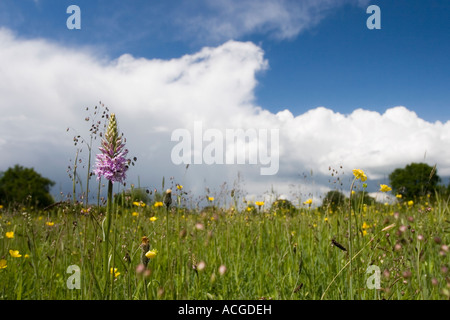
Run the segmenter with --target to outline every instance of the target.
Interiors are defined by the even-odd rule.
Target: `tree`
[[[55,184],[53,181],[43,177],[32,168],[25,168],[16,164],[14,167],[9,169],[0,176],[0,198],[2,202],[9,203],[25,204],[28,203],[40,207],[48,206],[54,202],[53,198],[49,192],[51,187]]]
[[[279,199],[272,203],[270,210],[275,212],[294,213],[296,210],[295,206],[292,203],[292,202],[286,199]]]
[[[394,193],[400,194],[407,199],[412,199],[435,191],[441,179],[438,175],[436,167],[432,167],[424,163],[412,163],[403,168],[397,168],[389,175],[390,183]]]
[[[364,204],[367,205],[374,205],[376,202],[375,198],[371,197],[367,192],[362,191],[358,191],[352,195],[352,201],[354,208]]]
[[[345,195],[341,192],[336,190],[330,190],[325,196],[323,200],[322,207],[325,210],[330,209],[334,212],[341,206],[345,204],[346,199]]]
[[[150,203],[149,190],[131,188],[131,189],[124,191],[121,193],[115,195],[114,198],[116,204],[129,208],[133,206],[133,202],[141,202],[141,201],[146,204]]]

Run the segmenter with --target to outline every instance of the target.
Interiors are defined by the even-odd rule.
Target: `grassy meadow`
[[[168,211],[162,202],[152,201],[146,203],[129,200],[130,205],[113,204],[107,261],[108,271],[104,272],[104,227],[105,207],[63,202],[46,210],[2,204],[0,211],[0,299],[130,299],[201,299],[279,299],[283,300],[308,299],[394,299],[449,299],[450,282],[449,271],[450,218],[448,200],[438,197],[434,200],[424,197],[414,202],[397,200],[394,204],[354,205],[350,215],[349,203],[341,203],[334,211],[315,208],[306,203],[292,208],[265,205],[261,202],[239,206],[230,205],[225,208],[216,204],[220,200],[234,203],[230,195],[224,195],[229,199],[209,199],[210,206],[202,210],[188,210],[181,205],[182,189],[173,188],[173,203]],[[368,270],[369,266],[376,266],[380,272]],[[378,274],[380,279],[378,289],[375,278]],[[148,238],[147,248],[142,248],[145,244],[144,236]],[[149,251],[153,253],[145,259],[144,254]]]

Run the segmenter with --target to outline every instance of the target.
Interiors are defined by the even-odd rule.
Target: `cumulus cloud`
[[[76,150],[72,142],[73,131],[66,132],[66,127],[71,127],[82,136],[88,137],[89,124],[83,120],[87,115],[85,108],[92,108],[100,100],[117,115],[120,130],[126,135],[130,156],[138,156],[137,166],[130,168],[129,182],[144,187],[161,189],[161,178],[166,177],[166,186],[172,182],[180,183],[197,194],[204,194],[207,186],[213,192],[220,193],[222,183],[227,182],[230,190],[240,174],[239,187],[254,197],[262,197],[273,188],[278,195],[308,197],[324,192],[336,186],[330,175],[329,166],[346,172],[347,180],[351,179],[351,168],[364,169],[377,190],[377,183],[384,180],[393,169],[415,161],[424,161],[438,165],[438,174],[450,175],[450,122],[426,122],[404,106],[391,107],[382,113],[359,109],[349,114],[341,114],[325,107],[315,107],[302,114],[295,115],[289,110],[274,113],[256,106],[254,96],[258,74],[267,69],[269,63],[260,47],[250,42],[229,41],[217,47],[205,47],[196,53],[169,60],[137,58],[126,54],[114,60],[105,60],[86,50],[71,50],[41,39],[29,40],[20,39],[6,29],[1,29],[0,37],[0,172],[17,163],[34,168],[57,183],[53,192],[70,192],[70,181],[65,171],[74,159]],[[195,121],[201,121],[204,130],[213,129],[225,133],[225,129],[279,129],[279,171],[273,176],[260,176],[261,163],[254,165],[194,165],[175,165],[171,158],[171,151],[177,142],[171,141],[171,133],[180,128],[193,133]],[[261,140],[247,140],[247,148],[256,143],[261,148]],[[85,161],[88,149],[84,148],[81,158]]]

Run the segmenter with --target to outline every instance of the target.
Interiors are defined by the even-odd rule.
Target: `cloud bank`
[[[205,47],[196,53],[169,60],[138,58],[125,54],[114,60],[103,59],[86,50],[69,50],[62,46],[41,39],[29,40],[20,39],[8,30],[0,28],[0,172],[17,163],[34,169],[56,182],[54,193],[71,191],[70,180],[66,172],[76,153],[72,138],[75,131],[87,139],[90,125],[85,120],[87,106],[91,110],[101,100],[117,116],[120,130],[126,136],[129,155],[138,157],[137,165],[130,169],[128,182],[144,187],[161,189],[162,176],[166,178],[166,187],[170,182],[183,184],[186,189],[202,195],[207,187],[218,193],[224,181],[231,189],[239,174],[241,187],[256,197],[262,197],[273,188],[277,194],[310,196],[335,187],[330,174],[330,167],[345,171],[345,180],[351,180],[351,168],[364,169],[373,185],[383,182],[392,170],[412,162],[426,162],[432,165],[436,164],[440,175],[450,175],[450,122],[426,122],[405,106],[393,106],[381,114],[361,108],[349,114],[341,114],[322,106],[311,106],[311,110],[295,116],[290,110],[273,113],[256,105],[254,91],[258,84],[257,78],[268,68],[269,63],[260,47],[250,42],[229,41],[216,47]],[[176,143],[171,140],[172,131],[181,128],[193,132],[195,121],[202,121],[204,129],[271,129],[279,129],[279,172],[273,176],[260,176],[261,165],[191,165],[187,171],[185,165],[174,165],[171,160],[171,152]],[[88,152],[85,147],[80,156],[85,161]]]

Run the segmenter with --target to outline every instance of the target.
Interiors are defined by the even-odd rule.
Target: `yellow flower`
[[[255,204],[256,205],[260,207],[264,205],[264,201],[256,201]]]
[[[1,259],[0,262],[0,269],[5,269],[7,266],[7,261],[5,259]]]
[[[363,230],[363,236],[366,236],[367,235],[367,231],[365,230]]]
[[[409,205],[407,206],[413,206],[414,204],[415,203],[411,200],[410,201],[409,200],[407,204]]]
[[[208,201],[212,202],[213,200],[214,202],[214,197],[208,197]]]
[[[401,194],[397,194],[396,197],[396,198],[401,199],[402,197],[402,195]]]
[[[328,218],[326,216],[324,219],[324,222],[328,222]]]
[[[140,215],[136,212],[132,212],[132,216],[137,216]]]
[[[308,205],[312,204],[313,200],[311,198],[303,202],[303,204]]]
[[[370,228],[370,224],[369,226],[366,222],[363,222],[362,229],[366,229]]]
[[[359,169],[354,169],[352,170],[354,175],[356,179],[359,179],[364,182],[365,181],[367,180],[367,176],[365,174],[363,170]]]
[[[22,256],[19,252],[18,250],[9,250],[10,255],[13,257],[18,258]]]
[[[48,221],[47,220],[46,225],[52,227],[50,226],[54,226],[54,222]]]
[[[149,251],[144,255],[148,258],[151,259],[155,257],[157,255],[158,251],[155,249]]]
[[[29,254],[25,254],[24,257],[25,259],[26,257],[26,259],[30,257],[30,255]]]
[[[133,202],[133,205],[137,206],[140,207],[138,206],[145,207],[145,203],[141,202],[143,201],[137,202],[135,202],[137,201]]]
[[[380,184],[380,191],[383,192],[388,192],[392,190],[392,188],[387,185],[384,184]]]
[[[120,274],[120,272],[118,272],[118,268],[111,268],[110,271],[111,274],[114,274],[114,277],[117,278]]]
[[[183,189],[183,186],[178,184],[177,185],[177,189],[179,190]]]
[[[155,202],[154,207],[158,208],[156,207],[162,207],[163,206],[163,202]]]
[[[248,212],[252,211],[252,207],[248,206],[247,209]]]
[[[158,218],[154,216],[153,216],[148,219],[152,222],[153,222],[157,220]]]
[[[10,239],[14,238],[14,232],[12,231],[10,232],[6,232],[6,237]]]
[[[0,205],[0,209],[3,209],[3,205]]]

